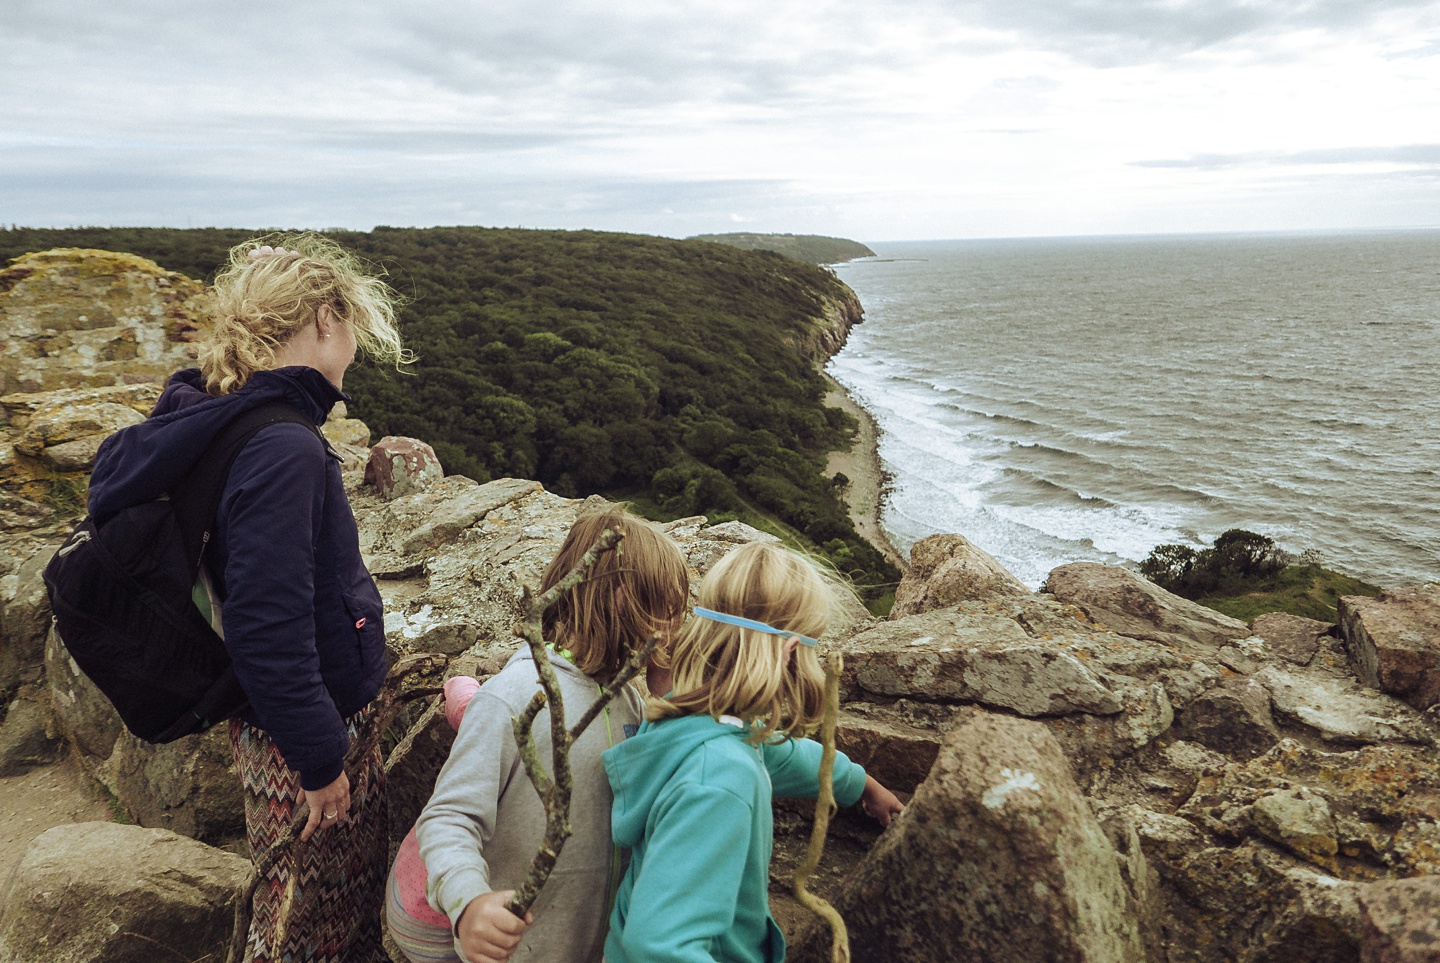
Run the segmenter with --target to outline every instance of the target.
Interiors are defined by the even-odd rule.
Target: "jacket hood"
[[[697,747],[711,740],[725,738],[744,740],[746,732],[738,727],[719,722],[709,715],[693,715],[643,723],[637,735],[604,752],[602,760],[613,790],[612,837],[621,847],[634,848],[643,840],[648,817],[663,789]]]
[[[88,512],[102,519],[116,511],[160,497],[194,467],[211,441],[232,419],[266,402],[283,401],[318,425],[323,424],[335,402],[350,399],[315,369],[303,365],[256,372],[240,390],[218,397],[206,393],[200,369],[186,369],[173,374],[148,420],[115,432],[100,445],[90,479]]]
[[[597,687],[597,683],[593,679],[582,672],[560,654],[552,650],[549,654],[549,661],[559,675],[568,676],[590,687]],[[522,646],[506,661],[505,668],[520,662],[535,662],[527,644]],[[578,717],[578,713],[573,712],[567,702],[567,715]]]

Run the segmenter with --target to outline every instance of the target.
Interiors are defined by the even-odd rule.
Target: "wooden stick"
[[[836,752],[835,737],[838,719],[839,683],[843,665],[843,656],[836,650],[826,660],[824,709],[820,734],[823,750],[819,778],[819,790],[812,832],[805,855],[795,873],[793,892],[798,901],[828,924],[832,932],[831,963],[850,963],[850,953],[847,930],[843,918],[829,902],[809,892],[806,887],[809,878],[819,865],[830,820],[836,809],[833,782],[833,771]]]
[[[564,594],[585,581],[592,566],[606,551],[622,552],[622,535],[607,528],[569,573],[539,597],[525,596],[529,604],[526,622],[515,631],[526,641],[534,659],[542,689],[514,722],[515,735],[524,767],[536,788],[546,811],[546,833],[526,875],[507,908],[522,920],[544,887],[572,830],[569,813],[573,782],[568,753],[576,740],[647,663],[660,639],[658,634],[634,651],[585,712],[575,726],[567,729],[559,682],[542,637],[542,617],[545,609],[560,599]],[[532,733],[534,719],[547,705],[550,712],[551,747],[551,773],[545,773]]]

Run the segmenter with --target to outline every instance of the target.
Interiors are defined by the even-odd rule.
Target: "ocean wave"
[[[1117,507],[1116,503],[1100,496],[1086,493],[1056,482],[1044,476],[1022,468],[1008,467],[1003,469],[1004,477],[1030,485],[1048,496],[1059,495],[1062,500],[1089,507],[1102,508],[1112,508]]]

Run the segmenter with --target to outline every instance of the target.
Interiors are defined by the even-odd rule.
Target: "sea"
[[[888,478],[880,522],[902,552],[929,534],[958,531],[1035,588],[1056,565],[1079,561],[1134,564],[1165,542],[1204,548],[1226,529],[1243,528],[1269,536],[1291,553],[1313,552],[1325,566],[1389,587],[1440,580],[1440,229],[1339,234],[1272,234],[937,241],[871,244],[877,256],[831,266],[860,297],[866,317],[826,369],[878,423],[879,456]]]

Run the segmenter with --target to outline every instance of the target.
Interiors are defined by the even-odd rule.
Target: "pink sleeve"
[[[445,712],[446,720],[452,729],[458,730],[466,708],[481,684],[474,678],[467,676],[456,676],[444,682]]]

